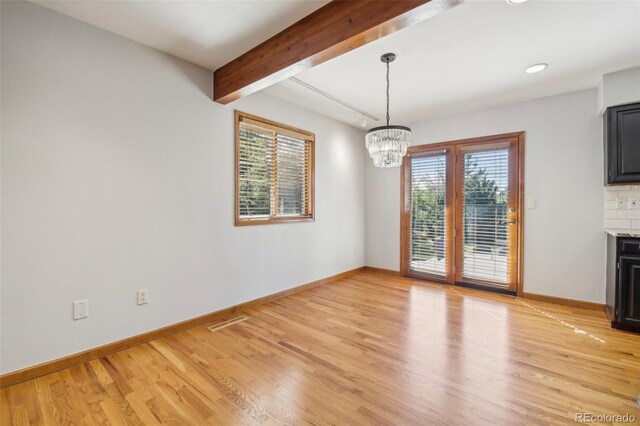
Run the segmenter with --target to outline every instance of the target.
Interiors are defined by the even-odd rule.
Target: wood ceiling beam
[[[280,82],[305,70],[399,30],[422,21],[460,3],[464,0],[334,0],[239,57],[217,69],[214,73],[214,101],[225,104]]]

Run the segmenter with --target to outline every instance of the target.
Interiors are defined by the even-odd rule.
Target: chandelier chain
[[[389,77],[390,63],[388,59],[386,62],[387,71],[386,74],[386,84],[387,82],[386,91],[386,118],[387,126],[389,126],[390,120],[389,110],[390,88],[390,79]]]

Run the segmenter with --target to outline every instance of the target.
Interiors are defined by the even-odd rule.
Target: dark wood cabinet
[[[619,322],[629,325],[634,325],[640,327],[640,256],[626,256],[624,255],[619,258],[619,313],[618,318]]]
[[[607,315],[613,327],[633,331],[640,332],[640,238],[618,237],[608,234],[607,239],[606,310]]]
[[[606,110],[604,117],[605,184],[627,184],[640,183],[640,102],[626,105],[611,107]]]

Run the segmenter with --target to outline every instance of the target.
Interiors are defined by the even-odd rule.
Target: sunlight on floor
[[[583,334],[597,341],[602,343],[606,343],[606,341],[587,332],[579,328],[556,317],[529,304],[519,299],[516,299],[517,302],[545,316],[558,322],[564,326],[573,329],[573,331],[579,334]]]

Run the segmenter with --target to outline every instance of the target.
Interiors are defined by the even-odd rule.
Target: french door
[[[404,275],[456,284],[478,286],[513,293],[517,292],[521,285],[522,219],[522,158],[524,133],[514,133],[439,144],[411,147],[403,162],[402,179],[403,197],[401,235],[402,271]]]

